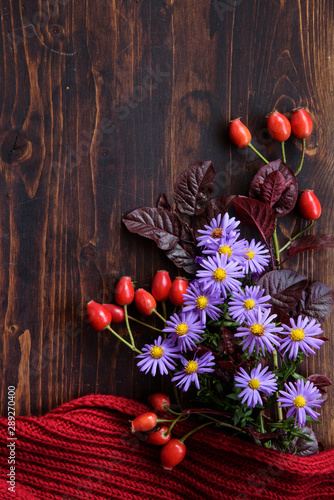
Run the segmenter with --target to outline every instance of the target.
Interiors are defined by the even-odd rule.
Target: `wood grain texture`
[[[333,234],[334,72],[333,5],[332,0],[250,0],[198,0],[195,7],[193,0],[78,0],[0,0],[1,18],[0,85],[2,104],[0,123],[0,295],[0,319],[3,333],[0,338],[1,414],[6,414],[7,386],[17,386],[16,399],[18,414],[39,414],[80,395],[95,392],[119,394],[144,400],[153,389],[162,389],[164,382],[140,375],[128,350],[106,333],[95,334],[85,322],[83,307],[89,299],[111,301],[118,276],[131,275],[141,286],[148,287],[156,269],[166,268],[175,276],[174,268],[149,241],[129,235],[121,224],[121,215],[143,205],[152,206],[163,190],[171,199],[172,187],[178,175],[194,161],[212,159],[217,171],[215,194],[232,193],[247,194],[250,180],[262,163],[250,152],[230,147],[225,129],[229,120],[240,115],[254,133],[253,143],[272,160],[279,156],[279,146],[268,138],[264,116],[275,107],[285,114],[300,104],[309,109],[314,119],[314,132],[307,142],[306,160],[299,187],[314,189],[325,210],[312,232]],[[333,250],[324,250],[294,257],[288,267],[333,286]],[[334,380],[333,342],[327,342],[316,356],[310,358],[301,369],[304,374],[323,373]],[[334,418],[333,389],[321,413],[324,426],[315,430],[326,447],[334,446]],[[282,241],[301,225],[293,214],[280,223],[279,235]],[[301,144],[291,140],[287,148],[289,163],[297,165]],[[151,340],[151,334],[139,327],[135,335],[140,344]],[[326,336],[332,339],[330,319],[324,326]]]

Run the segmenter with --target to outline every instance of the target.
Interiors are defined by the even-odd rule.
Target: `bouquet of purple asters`
[[[227,214],[219,215],[198,231],[197,241],[203,255],[197,257],[198,270],[183,296],[183,306],[167,319],[162,335],[151,344],[146,344],[142,353],[137,356],[140,370],[155,376],[158,370],[161,375],[169,373],[177,388],[187,391],[193,386],[197,389],[196,402],[210,406],[211,410],[224,413],[226,422],[232,422],[235,430],[252,434],[258,441],[271,444],[277,437],[275,445],[282,449],[290,447],[296,437],[311,438],[302,434],[307,422],[315,422],[319,414],[316,410],[324,402],[322,394],[315,381],[305,379],[295,372],[296,367],[303,359],[303,355],[315,354],[324,342],[321,324],[314,319],[301,314],[289,318],[288,324],[281,322],[277,314],[272,311],[272,296],[264,278],[271,258],[268,248],[254,239],[250,242],[240,237],[240,222]],[[253,281],[263,273],[263,278]],[[291,377],[295,382],[287,382]]]

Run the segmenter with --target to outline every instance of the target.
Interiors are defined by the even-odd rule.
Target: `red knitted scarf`
[[[0,419],[0,500],[17,498],[23,500],[44,499],[148,499],[161,500],[216,499],[245,499],[297,500],[334,498],[334,449],[306,458],[291,456],[262,448],[225,435],[211,428],[204,429],[191,436],[187,442],[187,454],[183,462],[170,473],[160,467],[159,448],[139,442],[130,432],[129,419],[148,409],[145,405],[122,397],[91,395],[67,403],[42,417],[20,417],[16,418],[15,465],[15,493],[8,491],[9,456],[7,418]],[[181,436],[193,426],[189,422],[177,425],[176,437]]]

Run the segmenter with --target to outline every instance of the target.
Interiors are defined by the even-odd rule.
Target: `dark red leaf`
[[[278,317],[274,320],[277,322],[279,322],[288,325],[290,324],[290,317],[286,311],[286,310],[273,306],[272,305],[271,312],[272,314],[276,314],[277,316]]]
[[[165,193],[162,193],[159,198],[157,204],[157,208],[161,208],[166,210],[170,212],[172,212],[172,208],[168,201],[167,196]]]
[[[233,362],[234,361],[219,361],[218,363],[220,368],[225,371],[233,373],[236,373],[237,368]]]
[[[277,270],[268,272],[259,279],[258,284],[264,288],[266,293],[271,296],[270,302],[276,307],[282,309],[287,313],[295,308],[301,297],[303,291],[307,285],[307,278],[291,270],[284,270],[278,271]]]
[[[196,217],[196,230],[201,229],[206,225],[209,225],[212,219],[217,217],[220,214],[225,214],[228,210],[230,206],[235,195],[223,195],[218,197],[217,197],[210,200],[206,203],[203,212]]]
[[[319,374],[313,374],[306,378],[311,382],[313,382],[314,385],[319,388],[324,387],[326,387],[332,385],[332,382],[327,376]]]
[[[178,243],[169,250],[165,251],[166,256],[173,262],[176,267],[184,269],[187,273],[191,274],[195,274],[199,267],[194,261],[192,256],[182,245]]]
[[[286,183],[284,176],[279,170],[275,170],[265,177],[263,184],[261,186],[261,199],[271,207],[273,207],[280,199],[283,193],[291,184],[291,179]]]
[[[314,441],[310,442],[300,437],[298,437],[295,443],[296,452],[295,455],[304,457],[312,455],[319,452],[319,450],[317,438],[311,428],[307,427],[303,427],[298,431],[300,432],[308,437]]]
[[[174,189],[174,198],[178,211],[190,215],[199,214],[205,210],[205,202],[209,200],[213,192],[213,184],[215,177],[215,170],[211,161],[206,161],[204,162],[198,162],[192,165],[178,177]]]
[[[265,191],[265,198],[263,198],[262,187],[266,182],[266,178],[273,172],[278,171],[284,176],[286,187],[280,197],[273,206],[274,213],[276,217],[281,217],[290,212],[294,207],[296,203],[298,195],[298,184],[295,176],[289,167],[280,159],[269,163],[262,167],[254,177],[250,187],[249,196],[253,198],[257,198],[265,202],[268,195],[267,194],[267,188]]]
[[[243,196],[237,196],[231,201],[242,224],[252,227],[256,227],[260,232],[264,240],[265,241],[273,235],[275,228],[275,217],[272,209],[267,205],[257,200]]]
[[[268,433],[262,433],[250,427],[245,427],[245,431],[251,435],[254,439],[262,441],[266,441],[271,440],[276,437],[285,435],[286,430],[282,429],[278,429],[272,432]]]
[[[320,282],[315,282],[307,287],[303,292],[301,298],[296,307],[294,316],[303,315],[314,318],[321,323],[325,321],[331,314],[334,302],[334,296],[333,289],[329,286]]]
[[[169,250],[177,244],[180,238],[188,238],[188,231],[185,225],[176,214],[161,208],[143,207],[131,212],[122,218],[125,225],[130,232],[135,233],[155,241],[158,247],[163,250]]]
[[[315,249],[326,248],[334,248],[334,236],[324,234],[326,235],[311,235],[305,236],[298,238],[291,243],[287,250],[287,258],[290,258],[300,253],[311,250]]]
[[[227,354],[231,357],[235,352],[237,348],[237,346],[235,338],[233,333],[224,327],[222,329],[223,348],[226,354]]]

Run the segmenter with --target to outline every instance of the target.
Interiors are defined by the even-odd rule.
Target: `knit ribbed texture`
[[[240,499],[301,500],[334,499],[334,449],[306,458],[292,456],[268,450],[225,435],[221,432],[210,428],[202,429],[187,440],[187,454],[183,462],[171,472],[163,470],[160,465],[160,448],[140,442],[130,432],[129,419],[148,409],[145,405],[126,398],[100,395],[89,395],[65,404],[42,417],[16,417],[16,494],[9,493],[6,474],[9,473],[7,419],[0,418],[0,499],[34,500],[75,499],[99,500],[106,499],[152,499],[156,500],[221,499],[233,500]],[[192,428],[193,424],[186,422],[176,426],[174,435],[179,438]]]

